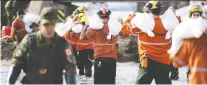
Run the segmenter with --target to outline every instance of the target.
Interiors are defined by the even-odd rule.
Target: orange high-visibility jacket
[[[87,39],[86,41],[86,39],[82,40],[79,39],[80,33],[75,33],[71,31],[73,30],[70,30],[66,32],[64,36],[65,38],[66,39],[67,39],[70,44],[74,46],[76,46],[76,50],[79,51],[86,49],[93,49],[93,45],[92,40]]]
[[[184,40],[182,47],[181,47],[176,55],[177,56],[171,57],[175,67],[180,67],[186,65],[188,65],[190,69],[189,82],[189,84],[207,84],[207,34],[203,34],[199,39],[190,39]]]
[[[116,46],[117,36],[112,36],[112,38],[108,40],[107,38],[108,32],[109,34],[109,29],[108,24],[105,24],[103,28],[99,30],[90,29],[86,31],[86,35],[83,36],[88,36],[86,37],[93,40],[94,50],[94,59],[101,58],[111,58],[117,61],[117,57]]]
[[[64,37],[72,46],[75,46],[77,41],[78,41],[78,36],[74,33],[72,33],[72,30],[67,30],[69,31],[65,32]]]
[[[24,22],[22,20],[18,18],[17,18],[13,21],[11,29],[11,39],[14,40],[15,36],[23,38],[27,33],[27,31],[26,31]]]
[[[171,45],[171,39],[166,40],[165,37],[165,35],[167,32],[164,27],[160,18],[154,18],[155,24],[155,26],[153,32],[155,35],[155,37],[149,37],[146,33],[142,32],[141,31],[139,28],[135,28],[131,30],[131,26],[130,23],[131,19],[135,16],[133,15],[129,15],[127,19],[123,24],[121,32],[127,34],[138,34],[138,40],[139,38],[138,44],[139,48],[138,48],[140,56],[140,60],[141,60],[144,53],[147,53],[148,57],[153,60],[164,64],[168,64],[169,66],[170,62],[170,58],[168,53],[167,52],[168,48],[169,49]],[[179,21],[181,21],[180,18]]]

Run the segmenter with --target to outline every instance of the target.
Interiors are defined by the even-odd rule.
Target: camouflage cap
[[[58,19],[58,16],[57,9],[55,9],[51,7],[46,7],[42,9],[40,16],[40,24],[45,24],[50,23],[54,24],[57,23]]]

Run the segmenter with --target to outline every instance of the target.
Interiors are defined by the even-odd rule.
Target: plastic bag
[[[76,33],[80,33],[82,30],[84,26],[81,24],[74,24],[72,27],[72,31]]]
[[[134,14],[137,15],[133,18],[132,18],[131,22],[130,22],[132,26],[132,28],[137,27],[143,32],[147,33],[149,35],[147,36],[154,37],[155,36],[153,32],[152,32],[154,28],[155,24],[154,18],[149,14],[147,13],[138,13]]]
[[[99,15],[93,15],[89,17],[88,20],[89,28],[94,29],[102,29],[104,25],[103,23],[98,16]]]

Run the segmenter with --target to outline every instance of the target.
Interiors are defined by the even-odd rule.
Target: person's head
[[[37,23],[33,22],[30,26],[31,29],[35,31],[37,31],[39,29],[39,25]]]
[[[147,2],[145,6],[146,7],[145,10],[148,10],[146,11],[156,16],[159,16],[161,12],[163,7],[163,3],[162,2],[158,0],[159,1],[155,0],[154,0]]]
[[[195,5],[193,6],[192,6],[190,11],[189,12],[189,17],[193,19],[195,19],[201,16],[202,16],[202,12],[203,12],[200,6],[199,5]]]
[[[84,11],[84,7],[81,6],[76,9],[78,14],[80,13],[84,13],[85,9]]]
[[[41,18],[39,22],[40,24],[40,30],[44,37],[46,37],[50,38],[54,36],[55,32],[55,24],[56,24],[58,20],[58,16],[57,9],[55,9],[51,7],[46,7],[42,9],[40,16]]]
[[[105,8],[101,8],[97,13],[97,14],[101,20],[104,24],[107,24],[110,18],[109,15],[110,17],[111,11],[109,9]]]
[[[26,13],[22,10],[21,10],[17,12],[17,17],[21,19],[23,19],[23,18],[25,14]]]

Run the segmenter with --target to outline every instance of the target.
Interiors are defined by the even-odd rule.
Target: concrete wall
[[[53,5],[53,1],[31,1],[30,4],[28,12],[33,13],[39,15],[41,11],[41,9],[48,6],[52,6]]]
[[[72,5],[71,2],[65,2],[59,3],[52,1],[31,1],[28,12],[33,13],[39,15],[42,9],[42,8],[50,6],[49,7],[59,8],[58,9],[64,10],[65,16],[67,16],[71,14],[76,8],[76,6]]]

